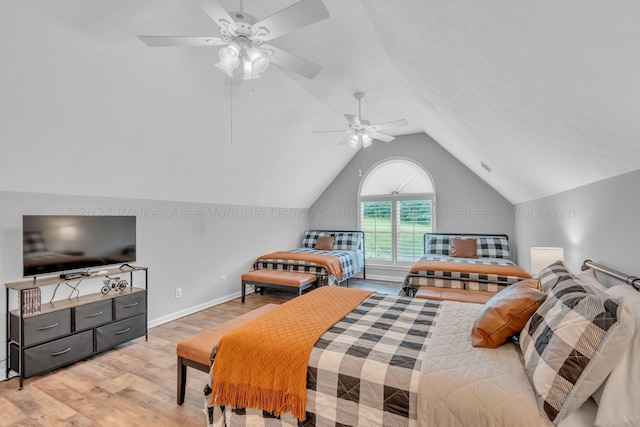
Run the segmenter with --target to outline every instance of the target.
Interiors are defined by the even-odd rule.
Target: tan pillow
[[[477,239],[457,239],[453,238],[450,242],[451,249],[450,254],[452,257],[471,258],[477,258]]]
[[[529,319],[546,299],[547,295],[540,290],[540,280],[536,278],[522,280],[499,292],[488,301],[484,305],[476,317],[471,334],[473,347],[496,348],[508,341],[511,337],[520,333]]]
[[[335,236],[321,236],[323,237],[318,237],[317,240],[316,244],[314,248],[317,250],[333,250],[333,246],[335,241]]]

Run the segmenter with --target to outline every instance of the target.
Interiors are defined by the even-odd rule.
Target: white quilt
[[[482,306],[478,304],[443,302],[434,326],[430,344],[427,348],[423,365],[419,395],[419,422],[422,427],[514,427],[546,427],[552,425],[540,415],[532,387],[525,373],[518,350],[514,344],[508,343],[496,349],[473,348],[471,344],[471,329],[476,315]]]

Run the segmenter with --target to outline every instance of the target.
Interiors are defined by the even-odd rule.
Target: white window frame
[[[375,164],[364,174],[359,187],[357,200],[358,220],[358,228],[364,231],[363,224],[363,217],[362,202],[391,202],[392,209],[391,214],[392,225],[391,228],[392,250],[392,261],[378,260],[366,260],[368,266],[394,267],[400,267],[405,268],[414,264],[416,262],[398,261],[398,247],[397,242],[398,228],[397,219],[398,215],[397,210],[397,201],[422,201],[427,200],[431,201],[432,216],[431,221],[432,227],[430,232],[436,232],[436,198],[435,185],[430,174],[423,166],[411,159],[403,158],[389,158]],[[409,161],[422,169],[430,179],[434,191],[431,193],[389,194],[385,195],[378,195],[360,196],[362,186],[370,172],[383,163],[391,162],[396,160]]]

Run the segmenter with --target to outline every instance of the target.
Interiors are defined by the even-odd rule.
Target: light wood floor
[[[239,298],[228,302],[150,329],[148,342],[141,338],[102,354],[47,374],[26,379],[24,390],[18,391],[18,378],[0,383],[0,426],[152,426],[201,426],[205,424],[203,396],[202,390],[208,379],[208,374],[189,368],[185,403],[181,406],[176,405],[176,359],[175,350],[177,343],[204,330],[268,303],[281,303],[293,298],[292,294],[265,291],[265,295],[249,294],[244,305]],[[365,281],[351,278],[350,287],[371,289],[378,292],[398,295],[401,283]]]

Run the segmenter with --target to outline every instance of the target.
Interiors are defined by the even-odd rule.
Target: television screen
[[[117,216],[23,215],[23,272],[25,277],[30,276],[110,265],[129,263],[136,260],[136,216]]]

